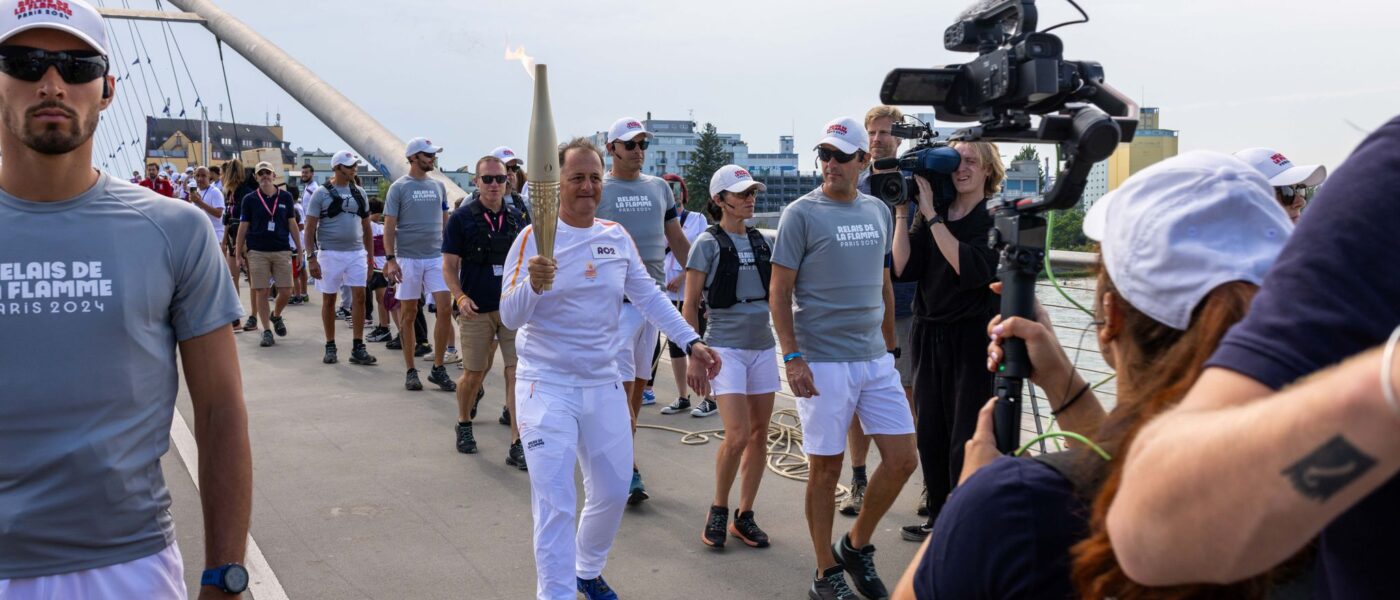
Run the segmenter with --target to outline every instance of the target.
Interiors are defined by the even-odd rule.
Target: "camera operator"
[[[988,286],[995,279],[998,256],[985,242],[994,221],[987,208],[987,200],[1000,190],[1006,172],[995,144],[986,142],[952,142],[962,159],[952,176],[957,198],[949,200],[935,198],[929,181],[917,176],[917,207],[907,202],[896,207],[892,273],[897,280],[919,283],[914,303],[915,321],[911,335],[917,439],[927,497],[928,515],[925,523],[903,527],[901,536],[910,541],[922,541],[928,534],[954,484],[960,479],[965,442],[972,437],[980,408],[992,394],[993,377],[985,371],[986,324],[998,311],[998,300]],[[917,212],[910,227],[911,210]]]

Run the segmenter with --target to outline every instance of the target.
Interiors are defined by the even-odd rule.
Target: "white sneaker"
[[[461,363],[462,359],[458,351],[454,349],[447,352],[444,356],[444,364],[448,364]]]

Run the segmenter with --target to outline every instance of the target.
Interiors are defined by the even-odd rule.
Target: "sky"
[[[214,0],[343,93],[404,140],[422,135],[445,147],[440,165],[451,170],[469,164],[499,144],[526,152],[532,83],[520,64],[503,59],[507,42],[549,65],[555,125],[561,140],[602,130],[622,116],[713,122],[722,132],[742,134],[751,152],[776,152],[779,135],[795,135],[802,171],[814,170],[812,148],[826,122],[839,116],[856,116],[877,104],[881,80],[894,67],[927,67],[966,62],[975,56],[942,49],[942,32],[968,4],[961,1],[789,1],[625,2],[616,0],[487,2],[456,0],[330,1]],[[1255,145],[1275,148],[1298,164],[1323,163],[1333,171],[1366,134],[1400,112],[1400,54],[1389,50],[1400,3],[1352,0],[1313,1],[1293,0],[1079,0],[1092,21],[1059,29],[1067,59],[1099,61],[1108,82],[1143,105],[1160,107],[1162,128],[1180,130],[1180,149],[1230,152]],[[134,25],[176,114],[183,103],[192,116],[196,93],[211,107],[210,118],[230,117],[214,36],[196,24],[172,24],[170,31],[191,72],[168,60],[161,27],[153,22]],[[240,122],[263,123],[280,117],[291,146],[332,151],[347,147],[336,135],[244,59],[227,47],[224,53],[232,105]],[[1064,0],[1040,0],[1040,29],[1079,16]],[[121,92],[106,128],[141,120],[140,101]],[[130,54],[134,41],[126,23],[117,23],[116,40]],[[161,94],[143,91],[140,76],[126,82],[144,98]],[[131,8],[155,8],[155,0],[125,0]],[[119,6],[123,0],[102,0],[98,5]],[[904,107],[907,113],[927,111],[927,107]]]

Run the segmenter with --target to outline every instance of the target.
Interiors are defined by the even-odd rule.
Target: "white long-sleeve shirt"
[[[620,310],[625,294],[645,318],[683,346],[699,338],[661,291],[647,271],[628,233],[612,221],[596,220],[590,228],[574,228],[560,220],[557,226],[554,256],[558,267],[552,289],[536,295],[529,281],[528,260],[537,254],[532,226],[527,226],[515,240],[506,259],[500,313],[503,326],[517,330],[518,379],[576,386],[596,386],[620,381],[616,359]]]

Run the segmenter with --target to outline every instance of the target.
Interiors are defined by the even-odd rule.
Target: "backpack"
[[[740,267],[740,260],[736,246],[719,224],[713,224],[706,230],[721,246],[714,278],[707,288],[706,302],[712,308],[721,309],[728,308],[737,303],[745,303],[768,299],[768,289],[771,273],[771,249],[759,230],[752,227],[746,227],[747,236],[754,255],[754,265],[758,272],[764,292],[761,298],[738,300],[737,291]]]
[[[329,185],[324,186],[332,200],[322,212],[319,218],[334,218],[344,212],[343,204],[345,199],[340,195],[333,185]],[[351,184],[350,188],[351,194],[355,199],[357,206],[355,213],[359,218],[364,218],[368,216],[368,204],[361,189],[357,186]]]

